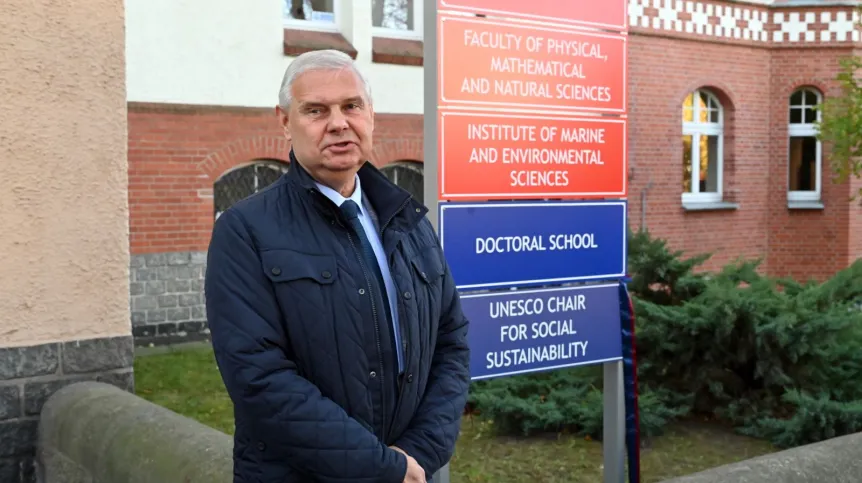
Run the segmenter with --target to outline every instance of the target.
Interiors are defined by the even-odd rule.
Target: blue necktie
[[[394,326],[387,294],[385,282],[375,254],[365,231],[358,217],[360,212],[359,207],[353,200],[345,200],[340,207],[343,213],[350,223],[355,233],[359,238],[361,251],[364,258],[365,265],[371,270],[377,283],[376,291],[380,294],[383,304],[387,322],[393,325],[395,344],[399,368],[399,373],[401,366],[401,346],[398,328]]]

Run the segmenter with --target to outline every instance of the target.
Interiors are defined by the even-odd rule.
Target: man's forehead
[[[312,91],[301,95],[297,95],[296,100],[301,104],[322,104],[326,105],[331,104],[341,104],[350,101],[358,101],[365,102],[367,101],[361,91],[352,92],[354,91],[346,92],[342,91],[337,93],[329,93],[317,91]]]
[[[333,104],[353,100],[365,100],[365,93],[362,87],[360,80],[356,74],[348,69],[314,70],[303,73],[295,81],[293,87],[293,93],[296,100],[302,103],[312,103]]]

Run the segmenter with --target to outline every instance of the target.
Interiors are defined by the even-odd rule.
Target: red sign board
[[[611,29],[623,31],[627,30],[627,0],[442,0],[438,0],[438,11],[448,10],[490,15],[490,16],[517,17],[523,19],[550,22],[562,22],[576,24],[590,27]]]
[[[554,116],[550,115],[478,113],[438,111],[439,184],[439,200],[457,201],[507,199],[627,197],[627,177],[626,120],[618,118]]]
[[[440,15],[438,23],[438,102],[442,105],[468,107],[573,110],[624,114],[627,108],[626,63],[627,40],[625,35],[594,33],[470,18]]]

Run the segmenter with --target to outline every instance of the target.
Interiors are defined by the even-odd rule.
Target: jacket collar
[[[378,217],[382,227],[391,224],[395,228],[405,228],[415,225],[424,217],[428,210],[424,205],[413,199],[410,193],[393,183],[374,166],[371,162],[365,161],[357,173],[359,177],[363,192],[363,196],[367,198]],[[290,164],[287,175],[287,181],[312,196],[314,202],[328,216],[340,217],[340,212],[332,201],[328,198],[317,188],[315,180],[297,160],[292,148],[289,155]]]

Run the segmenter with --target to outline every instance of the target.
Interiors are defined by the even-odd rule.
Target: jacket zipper
[[[404,335],[406,331],[407,325],[400,323],[403,319],[401,297],[396,294],[396,309],[399,314],[399,328],[403,330],[399,331],[401,335],[402,339],[396,342],[402,346],[402,352],[404,356],[404,373],[409,375],[410,363],[409,365],[408,349],[409,345],[407,341],[403,339]],[[398,394],[396,400],[396,406],[393,411],[393,421],[397,421],[398,412],[400,412],[404,394],[404,386],[403,382],[397,380]],[[383,233],[386,228],[394,217],[394,215],[381,225],[380,232],[381,241],[383,239]],[[401,211],[409,204],[410,197],[396,210],[396,214]],[[391,435],[387,434],[387,440]],[[390,432],[392,427],[390,424]],[[387,261],[388,264],[388,256]]]
[[[387,408],[386,405],[386,400],[384,392],[386,387],[385,382],[380,332],[379,329],[379,321],[374,298],[374,294],[366,268],[361,256],[359,258],[362,269],[368,288],[374,322],[376,338],[376,343],[378,354],[378,360],[381,362],[378,370],[381,387],[381,400],[383,417],[381,419],[383,426],[380,431],[378,438],[382,438],[385,433]],[[349,230],[347,232],[349,241],[355,253],[360,254],[357,250]]]
[[[364,262],[359,261],[368,287],[374,321],[376,338],[376,344],[378,352],[378,358],[381,362],[379,370],[379,374],[381,387],[381,400],[383,416],[382,422],[385,429],[387,425],[386,418],[387,412],[385,392],[386,388],[384,373],[383,360],[379,324],[379,320],[369,277]],[[409,359],[406,355],[409,344],[403,340],[396,342],[402,345],[403,349],[405,367],[403,372],[407,373],[409,366]],[[398,388],[398,394],[396,400],[396,407],[393,411],[400,410],[400,406],[403,399],[404,392],[404,388],[403,384],[397,384]],[[382,224],[379,231],[379,235],[383,240],[383,233],[394,217],[394,215]],[[389,424],[389,431],[382,429],[383,434],[378,436],[384,443],[388,438],[393,425]],[[396,293],[396,307],[399,312],[399,325],[403,330],[404,326],[400,323],[401,307],[400,298]],[[349,230],[347,230],[348,239],[355,253],[359,253],[357,250]],[[401,211],[409,204],[410,198],[408,198],[399,207],[395,212],[396,214]],[[340,221],[337,223],[345,228]],[[396,353],[396,368],[398,362]],[[393,414],[393,421],[397,415]],[[385,290],[384,286],[381,290]],[[384,434],[387,438],[383,438]]]
[[[399,294],[396,294],[396,308],[399,313],[399,327],[402,340],[397,341],[401,346],[404,357],[404,372],[407,373],[408,367],[408,363],[407,350],[409,346],[408,342],[409,338],[405,340],[404,335],[407,327],[400,322],[404,319],[400,316],[403,315],[400,310],[401,306]],[[381,226],[379,235],[382,241],[383,239],[383,233],[386,228],[394,217],[393,215]],[[409,204],[410,198],[407,198],[395,212],[395,215],[401,211]],[[399,390],[399,403],[400,401],[402,391]],[[388,262],[388,256],[387,258],[387,264]]]

